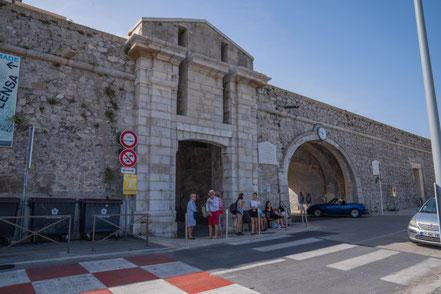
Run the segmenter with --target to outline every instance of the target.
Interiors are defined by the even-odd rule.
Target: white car
[[[439,246],[441,246],[439,228],[438,217],[436,209],[436,205],[435,198],[431,198],[426,201],[419,211],[412,218],[409,223],[408,228],[408,236],[410,241],[417,243],[421,243]]]

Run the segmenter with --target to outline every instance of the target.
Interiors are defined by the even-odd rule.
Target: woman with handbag
[[[194,193],[190,194],[190,199],[187,205],[187,225],[188,235],[188,239],[194,240],[195,238],[192,236],[193,230],[196,225],[196,221],[198,217],[198,215],[196,205],[196,195],[197,194]]]

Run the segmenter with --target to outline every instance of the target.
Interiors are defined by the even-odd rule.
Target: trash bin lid
[[[28,198],[29,202],[75,202],[78,200],[74,198],[38,198],[34,197],[32,198]]]
[[[84,199],[79,199],[80,202],[97,203],[106,203],[104,202],[113,203],[122,203],[122,200],[118,199],[100,199],[86,198]]]
[[[20,199],[15,197],[0,197],[0,203],[5,203],[16,202],[20,202]]]

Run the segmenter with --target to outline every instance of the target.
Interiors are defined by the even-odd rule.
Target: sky
[[[206,19],[254,57],[254,69],[272,78],[270,84],[404,130],[425,137],[430,138],[413,0],[219,0],[164,0],[158,1],[144,0],[119,1],[115,0],[23,0],[23,2],[64,16],[76,23],[127,38],[127,32],[142,17],[170,17]],[[423,0],[424,10],[436,92],[441,97],[441,0]]]

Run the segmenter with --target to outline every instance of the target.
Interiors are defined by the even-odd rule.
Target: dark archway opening
[[[197,221],[198,225],[194,233],[198,236],[197,231],[200,231],[202,226],[207,224],[207,219],[202,217],[201,208],[207,199],[208,192],[211,188],[216,191],[222,191],[222,173],[221,147],[208,143],[197,141],[180,141],[176,158],[176,220],[178,224],[178,236],[183,236],[185,232],[184,229],[185,215],[190,193],[196,193],[197,197],[196,204],[198,211],[199,217]]]
[[[320,141],[311,141],[301,145],[292,156],[288,172],[288,178],[290,202],[292,211],[298,210],[298,195],[301,191],[306,197],[306,193],[310,193],[312,200],[312,204],[315,204],[327,202],[334,198],[341,198],[347,201],[351,198],[349,191],[349,186],[345,179],[349,179],[350,175],[344,175],[345,170],[340,166],[339,162],[332,152]]]

